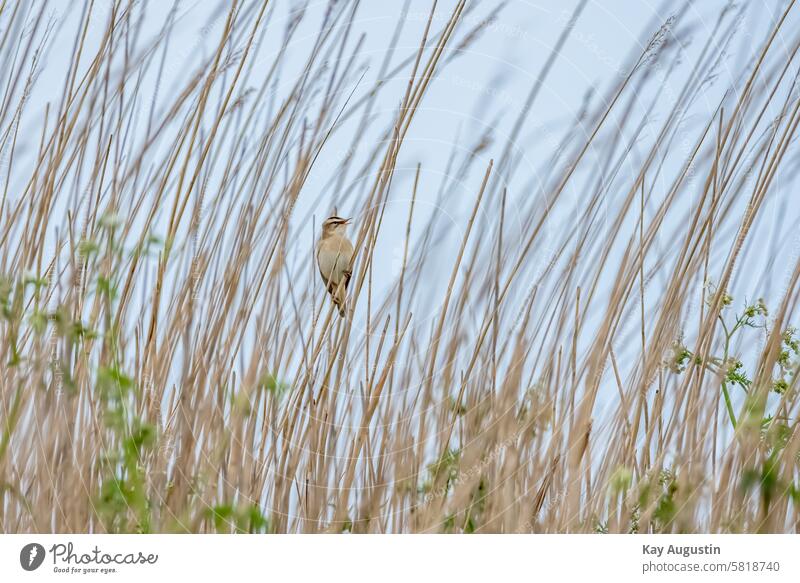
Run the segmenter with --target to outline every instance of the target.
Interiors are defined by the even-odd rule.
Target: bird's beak
[[[346,225],[351,224],[352,220],[351,218],[346,218],[348,219],[345,219],[343,224]]]

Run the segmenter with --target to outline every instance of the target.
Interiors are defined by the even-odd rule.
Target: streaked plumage
[[[342,317],[346,314],[346,291],[352,272],[353,247],[346,235],[346,226],[350,221],[337,216],[331,216],[322,223],[322,233],[316,248],[316,257],[321,276],[328,292]]]

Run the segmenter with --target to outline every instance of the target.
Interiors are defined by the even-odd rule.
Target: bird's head
[[[324,237],[338,233],[344,233],[347,224],[349,224],[351,220],[334,215],[326,219],[322,224],[322,231]]]

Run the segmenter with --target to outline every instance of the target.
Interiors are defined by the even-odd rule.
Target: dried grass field
[[[561,21],[518,106],[506,108],[511,132],[498,132],[487,114],[479,130],[441,138],[442,160],[410,160],[428,96],[455,66],[469,65],[472,47],[500,28],[507,6],[463,1],[426,3],[415,18],[399,3],[381,53],[364,52],[358,0],[324,3],[220,2],[202,35],[210,51],[196,54],[176,39],[184,6],[177,3],[159,20],[143,0],[72,3],[68,18],[53,18],[53,3],[0,0],[0,530],[4,533],[198,532],[319,533],[561,533],[800,532],[800,402],[798,398],[800,261],[797,204],[800,33],[794,2],[783,3],[765,33],[741,39],[746,6],[720,5],[700,24],[689,3],[670,2],[647,26],[648,35],[568,120],[533,121],[549,82],[568,66],[559,54],[573,38],[586,1]],[[350,232],[356,254],[345,319],[333,307],[315,269],[313,247],[322,219],[335,212],[354,219]],[[525,165],[523,137],[532,131],[547,154]],[[404,243],[389,253],[381,245],[391,233]],[[685,59],[682,42],[691,35],[696,57]],[[314,34],[295,39],[311,19]],[[199,62],[184,69],[175,55]],[[503,97],[489,86],[486,100]]]

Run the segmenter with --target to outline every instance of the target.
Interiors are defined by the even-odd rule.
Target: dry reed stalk
[[[95,4],[76,9],[74,28],[62,32],[44,9],[0,2],[0,181],[0,526],[7,532],[798,532],[800,495],[796,339],[791,332],[800,291],[800,259],[791,256],[768,318],[757,302],[742,311],[728,299],[742,287],[743,274],[763,267],[757,255],[767,204],[791,200],[779,180],[794,178],[791,162],[800,114],[795,67],[800,38],[787,24],[797,11],[791,1],[752,57],[738,64],[728,92],[700,119],[687,118],[730,52],[740,12],[721,10],[688,73],[666,99],[661,90],[680,70],[680,41],[694,26],[685,7],[665,21],[603,97],[585,100],[575,127],[564,127],[555,151],[534,176],[517,155],[528,118],[586,3],[579,3],[526,96],[510,136],[500,142],[493,128],[456,140],[438,186],[426,177],[428,162],[415,163],[407,214],[396,215],[389,204],[402,184],[397,167],[431,85],[491,27],[489,19],[467,25],[475,6],[460,0],[443,18],[435,4],[418,24],[399,17],[376,75],[367,70],[354,1],[328,4],[305,56],[288,58],[309,15],[302,8],[287,17],[280,50],[266,58],[259,48],[266,35],[280,34],[269,2],[223,2],[206,29],[214,48],[196,70],[178,71],[169,64],[182,15],[174,8],[156,36],[143,36],[144,3],[117,0],[102,15]],[[337,206],[357,216],[355,277],[350,292],[357,316],[341,321],[320,289],[301,228]],[[45,105],[35,102],[38,76],[54,33],[73,39],[60,95]],[[405,232],[399,271],[383,286],[380,240],[395,223]],[[423,200],[452,209],[460,187],[475,194],[467,217],[454,227],[424,213]],[[318,193],[309,180],[336,139],[347,145]],[[411,52],[398,48],[401,31],[411,27],[419,43]],[[148,113],[142,105],[150,77],[158,86]],[[395,95],[389,80],[399,76],[409,79]],[[770,282],[778,276],[772,262],[760,274]],[[532,188],[514,192],[521,174]],[[488,16],[502,19],[502,2]]]

